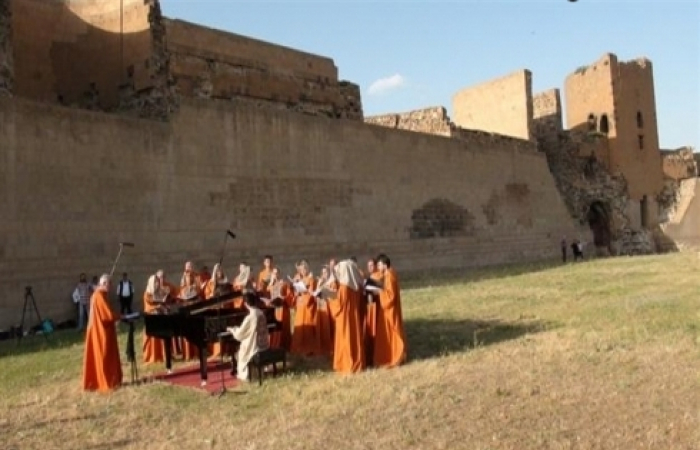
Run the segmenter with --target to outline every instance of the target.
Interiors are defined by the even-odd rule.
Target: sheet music
[[[381,288],[371,285],[366,285],[364,288],[366,291],[374,293],[379,293],[381,292]]]
[[[122,316],[122,320],[125,321],[131,321],[140,317],[140,313],[139,312],[136,312],[128,314]]]
[[[296,293],[299,294],[303,294],[308,292],[308,290],[306,286],[303,281],[295,281],[297,282],[293,282],[293,286]]]

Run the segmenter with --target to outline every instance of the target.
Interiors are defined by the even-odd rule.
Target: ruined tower
[[[580,133],[583,139],[598,140],[596,156],[612,173],[621,173],[627,181],[630,200],[627,213],[634,225],[646,228],[656,225],[658,221],[658,206],[656,198],[663,186],[663,180],[657,123],[652,62],[643,58],[621,63],[614,54],[608,53],[592,65],[580,68],[567,77],[565,84],[566,112],[567,128]]]

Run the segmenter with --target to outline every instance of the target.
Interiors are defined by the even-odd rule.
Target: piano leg
[[[200,367],[201,385],[203,386],[207,384],[208,375],[207,372],[207,359],[208,357],[206,344],[198,346]]]
[[[172,339],[170,338],[167,338],[163,339],[164,344],[165,356],[165,361],[167,373],[170,374],[172,373]]]

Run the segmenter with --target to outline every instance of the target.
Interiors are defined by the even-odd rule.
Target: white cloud
[[[401,74],[396,74],[391,76],[379,79],[375,81],[369,86],[368,90],[368,94],[373,95],[379,95],[384,94],[388,92],[406,86],[406,80]]]

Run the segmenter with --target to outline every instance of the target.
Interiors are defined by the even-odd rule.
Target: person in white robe
[[[228,330],[236,340],[240,342],[240,346],[236,356],[237,372],[236,378],[243,381],[249,381],[249,371],[248,366],[253,357],[259,352],[269,349],[269,335],[266,318],[263,312],[259,307],[259,299],[254,293],[248,292],[244,294],[245,304],[249,312],[239,327],[229,327]]]

